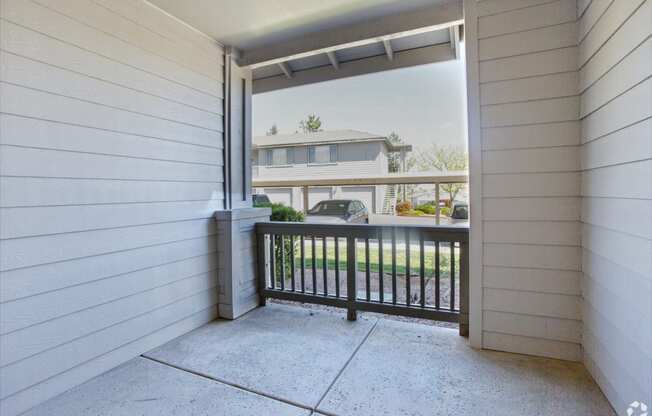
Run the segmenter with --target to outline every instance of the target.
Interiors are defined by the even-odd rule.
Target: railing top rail
[[[442,241],[468,242],[469,229],[468,226],[434,226],[412,225],[381,225],[359,224],[327,224],[296,222],[262,222],[256,223],[256,233],[271,234],[296,235],[305,235],[319,237],[336,237],[377,238],[381,232],[384,237],[389,237],[392,230],[399,231],[409,230],[422,235],[431,240]]]

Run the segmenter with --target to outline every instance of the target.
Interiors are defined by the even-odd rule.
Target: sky
[[[466,146],[465,129],[464,67],[461,60],[457,60],[371,74],[253,95],[253,132],[255,136],[264,135],[274,123],[280,134],[293,133],[298,129],[299,121],[312,113],[320,115],[323,130],[352,129],[386,136],[394,130],[405,143],[411,144],[417,149],[435,144]]]

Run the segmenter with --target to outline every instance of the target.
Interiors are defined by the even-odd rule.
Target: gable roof
[[[266,148],[309,145],[362,142],[377,141],[384,141],[389,151],[398,151],[402,149],[410,152],[412,148],[411,145],[399,144],[394,144],[386,137],[381,135],[348,129],[346,130],[338,130],[322,131],[311,133],[300,133],[279,135],[263,136],[257,136],[253,138],[253,148]]]

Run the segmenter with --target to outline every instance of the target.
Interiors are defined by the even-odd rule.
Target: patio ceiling
[[[224,44],[237,50],[238,64],[253,68],[254,94],[295,86],[370,73],[456,59],[459,55],[460,26],[463,22],[462,0],[331,0],[326,2],[314,0],[277,0],[262,2],[254,0],[226,0],[218,2],[207,0],[197,0],[192,3],[169,0],[149,0],[154,4]]]

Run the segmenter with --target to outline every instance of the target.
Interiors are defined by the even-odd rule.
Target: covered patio
[[[91,414],[130,415],[140,414],[251,415],[422,415],[588,415],[599,416],[614,415],[603,394],[580,363],[499,352],[474,350],[454,329],[395,320],[375,314],[361,314],[355,322],[348,321],[342,312],[270,303],[265,307],[254,310],[236,321],[216,320],[148,352],[84,384],[33,409],[27,415],[68,415]]]
[[[646,415],[652,401],[652,0],[113,0],[0,0],[0,415],[386,415],[397,416],[470,415]],[[470,227],[355,224],[270,223],[270,209],[252,207],[252,96],[259,93],[440,62],[458,63],[465,76],[466,134],[469,158],[468,180]],[[376,315],[380,312],[460,324],[458,330]],[[270,299],[320,304],[311,308],[283,305]],[[303,178],[302,186],[317,186],[322,178]],[[396,176],[396,183],[425,180]],[[437,91],[424,88],[422,93],[437,98]]]

